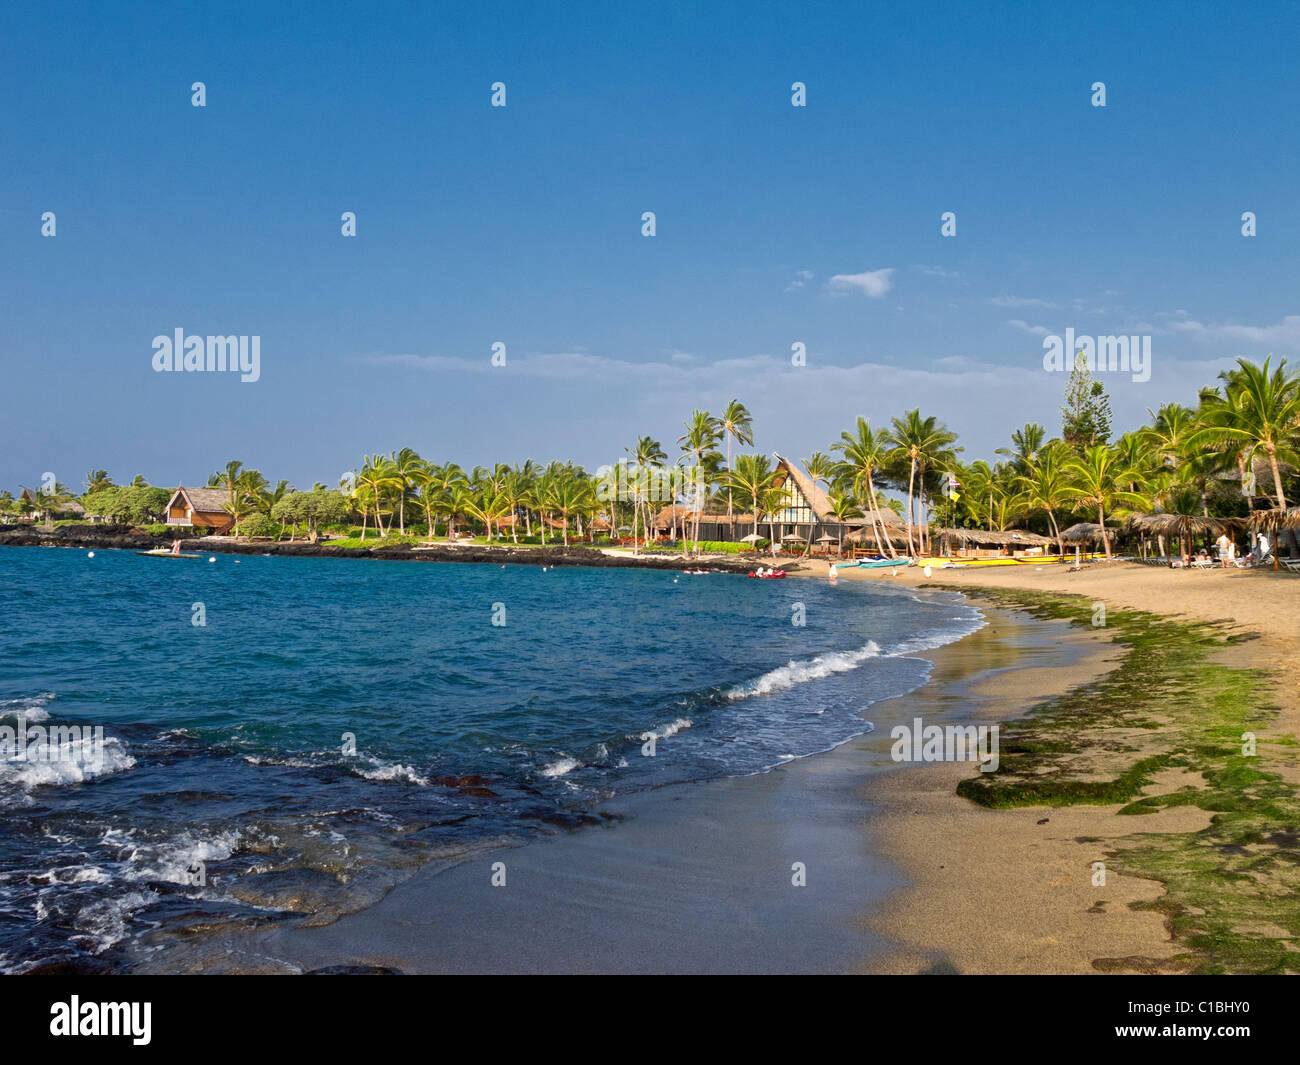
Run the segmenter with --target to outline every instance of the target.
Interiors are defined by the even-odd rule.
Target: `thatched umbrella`
[[[1050,539],[1026,530],[988,530],[964,528],[942,527],[935,530],[935,536],[941,544],[946,555],[949,543],[956,542],[960,544],[960,549],[964,552],[969,544],[977,548],[998,548],[1009,549],[1042,546],[1052,543]]]
[[[1076,544],[1091,543],[1097,544],[1102,542],[1102,528],[1098,523],[1082,522],[1071,526],[1061,532],[1061,538],[1063,542]],[[1108,528],[1108,535],[1112,530]]]
[[[1284,510],[1277,508],[1252,512],[1249,518],[1249,525],[1252,530],[1261,531],[1276,531],[1282,529],[1291,529],[1300,528],[1300,506],[1294,506]]]
[[[1073,544],[1075,548],[1075,564],[1078,568],[1081,548],[1085,544],[1103,544],[1103,534],[1108,541],[1113,530],[1107,527],[1103,532],[1103,527],[1099,523],[1081,522],[1067,528],[1060,533],[1061,544]]]
[[[1244,528],[1245,520],[1240,518],[1221,518],[1190,514],[1156,512],[1147,514],[1132,514],[1124,525],[1125,530],[1163,537],[1177,538],[1181,545],[1189,549],[1191,537],[1202,535],[1216,535]]]
[[[1256,532],[1273,533],[1275,537],[1273,552],[1275,570],[1279,568],[1277,533],[1285,529],[1291,530],[1300,529],[1300,506],[1294,506],[1285,509],[1279,508],[1252,512],[1248,520],[1249,527]]]

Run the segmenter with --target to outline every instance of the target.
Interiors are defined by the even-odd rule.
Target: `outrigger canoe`
[[[938,567],[946,566],[959,567],[1018,566],[1071,563],[1077,559],[1072,555],[1051,555],[1047,556],[1028,556],[1017,558],[960,559],[938,558],[919,559],[917,564]],[[1078,561],[1086,561],[1105,556],[1088,554],[1078,556]]]

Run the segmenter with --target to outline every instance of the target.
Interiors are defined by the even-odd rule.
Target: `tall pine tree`
[[[1081,349],[1076,355],[1075,365],[1071,372],[1065,395],[1065,404],[1062,408],[1062,439],[1075,452],[1082,453],[1087,447],[1108,441],[1111,429],[1111,411],[1109,399],[1101,383],[1093,379],[1085,354]]]

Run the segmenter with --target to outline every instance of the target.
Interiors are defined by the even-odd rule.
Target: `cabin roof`
[[[198,488],[186,488],[180,485],[167,504],[169,509],[175,502],[178,495],[184,497],[188,505],[197,513],[216,513],[225,514],[224,506],[229,500],[229,493],[226,489],[210,487]]]

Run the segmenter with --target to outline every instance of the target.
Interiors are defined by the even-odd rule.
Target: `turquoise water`
[[[881,585],[753,581],[729,575],[688,576],[656,571],[216,556],[216,561],[145,558],[130,552],[0,547],[0,725],[102,727],[103,744],[19,749],[16,737],[0,755],[0,972],[52,962],[119,969],[183,931],[279,920],[319,920],[368,903],[419,862],[457,860],[474,849],[592,822],[604,797],[681,781],[756,772],[836,745],[868,728],[870,703],[923,684],[929,664],[914,654],[978,628],[977,612],[946,595],[922,596]]]

